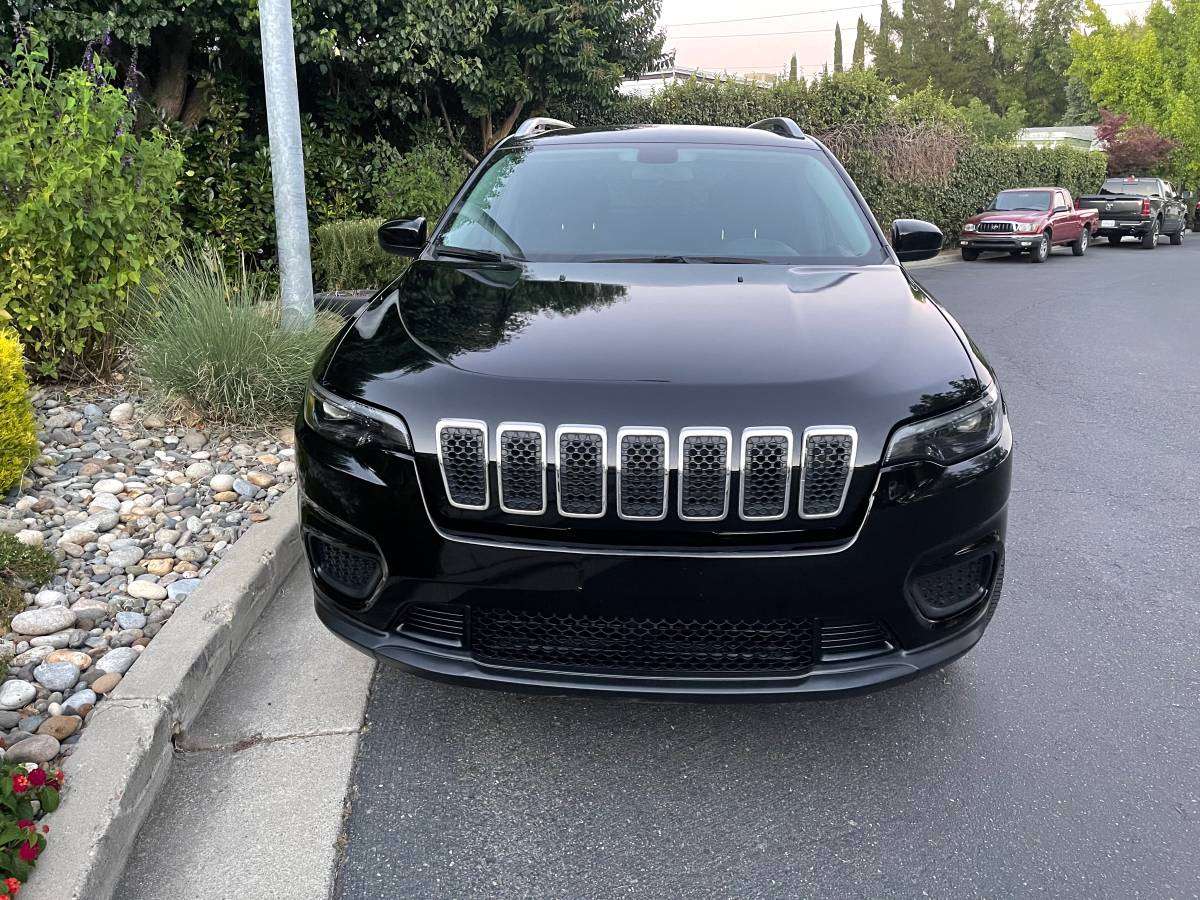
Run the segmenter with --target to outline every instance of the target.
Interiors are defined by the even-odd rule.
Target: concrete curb
[[[298,519],[298,489],[293,487],[271,507],[272,518],[246,532],[169,620],[112,694],[98,706],[76,751],[64,764],[68,784],[60,809],[47,820],[52,829],[47,848],[22,896],[22,900],[110,900],[117,886],[138,831],[168,775],[173,755],[173,736],[190,725],[262,611],[302,556]]]
[[[906,269],[917,269],[943,266],[953,263],[962,262],[960,250],[956,247],[941,251],[938,256],[925,260],[904,264]]]

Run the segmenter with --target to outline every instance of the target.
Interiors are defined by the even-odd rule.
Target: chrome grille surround
[[[500,509],[506,513],[520,515],[540,515],[546,513],[545,458],[545,429],[540,423],[502,422],[496,429],[497,477]]]
[[[834,518],[842,512],[853,475],[857,448],[857,432],[853,426],[823,426],[805,428],[803,440],[799,496],[800,516],[804,519]]]
[[[729,428],[713,427],[688,427],[681,430],[679,440],[678,469],[679,475],[677,508],[679,519],[687,521],[720,521],[728,515],[732,454],[732,434]]]
[[[1005,221],[985,221],[977,224],[976,228],[977,232],[988,233],[1012,233],[1016,230],[1013,222]]]
[[[774,521],[784,519],[788,513],[791,490],[793,433],[788,427],[752,427],[743,430],[741,438],[741,469],[739,501],[739,517],[746,521]],[[766,499],[758,499],[758,491],[767,494]]]
[[[467,419],[441,419],[436,426],[436,440],[439,466],[447,499],[451,506],[461,509],[478,511],[487,510],[490,499],[488,469],[488,427],[484,421]]]
[[[555,479],[557,508],[560,515],[572,518],[602,518],[607,510],[607,431],[601,426],[568,424],[559,426],[555,431],[556,465]],[[587,496],[589,490],[594,492],[595,497]]]
[[[635,521],[660,521],[667,516],[668,500],[670,436],[665,428],[653,426],[621,427],[617,435],[617,510],[620,519]]]

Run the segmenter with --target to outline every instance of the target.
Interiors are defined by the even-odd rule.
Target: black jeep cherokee
[[[773,119],[745,128],[655,126],[586,130],[542,118],[528,122],[484,158],[427,238],[424,219],[388,221],[379,231],[384,248],[416,258],[407,271],[360,310],[318,362],[297,432],[303,530],[321,620],[349,643],[420,674],[479,684],[665,696],[801,696],[881,685],[951,661],[980,640],[1001,592],[1012,442],[1002,397],[986,360],[950,316],[898,264],[937,253],[942,235],[929,223],[899,219],[888,242],[839,161],[788,119]]]

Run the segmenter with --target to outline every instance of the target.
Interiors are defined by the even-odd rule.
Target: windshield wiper
[[[767,264],[768,260],[754,257],[693,255],[663,255],[655,256],[602,257],[590,261],[601,263],[658,263],[701,264],[705,263],[718,264]]]
[[[514,264],[524,261],[524,259],[495,251],[458,247],[451,245],[435,244],[433,253],[437,256],[444,256],[482,262],[493,262]]]

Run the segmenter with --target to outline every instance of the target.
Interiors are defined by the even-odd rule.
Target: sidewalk
[[[315,618],[308,572],[298,566],[262,616],[191,729],[176,738],[177,750],[168,782],[142,828],[116,895],[129,900],[170,900],[201,895],[325,900],[331,890],[345,799],[374,663],[330,635]]]

